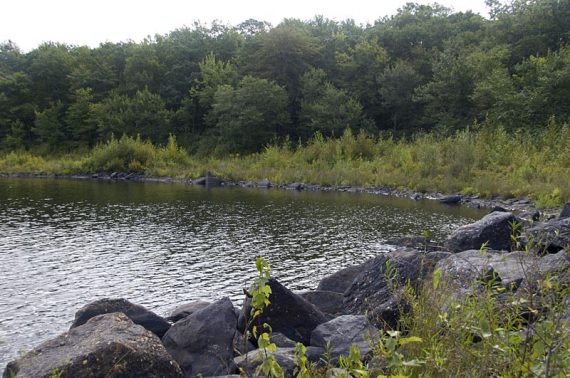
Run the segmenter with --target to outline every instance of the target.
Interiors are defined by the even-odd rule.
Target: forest
[[[456,13],[440,5],[421,5],[409,3],[392,16],[380,18],[372,25],[358,25],[353,20],[335,21],[318,16],[310,20],[285,19],[277,26],[251,19],[233,27],[215,22],[207,26],[199,23],[139,42],[103,43],[98,47],[72,46],[60,43],[45,43],[28,52],[22,52],[14,41],[5,41],[0,46],[0,144],[4,150],[32,149],[45,152],[87,150],[115,136],[129,135],[165,145],[170,134],[176,136],[178,143],[199,156],[258,152],[269,144],[288,139],[302,144],[318,133],[324,137],[340,137],[347,128],[357,135],[361,130],[371,136],[386,135],[409,138],[420,133],[446,135],[487,124],[512,132],[540,132],[554,119],[560,125],[570,120],[570,0],[515,0],[507,5],[496,0],[489,0],[490,19],[470,12]]]

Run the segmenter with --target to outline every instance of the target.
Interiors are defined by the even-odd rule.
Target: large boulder
[[[95,301],[86,305],[76,312],[74,320],[70,328],[72,329],[84,324],[90,319],[95,316],[108,313],[121,312],[131,319],[135,323],[140,325],[154,333],[159,337],[162,337],[170,327],[170,323],[158,315],[142,306],[130,302],[124,299],[110,299],[107,298]]]
[[[299,295],[294,293],[276,280],[272,278],[267,283],[272,291],[269,298],[270,303],[264,310],[262,314],[252,321],[249,322],[250,329],[256,326],[258,330],[263,330],[263,324],[266,323],[270,325],[273,332],[279,332],[292,340],[308,345],[310,341],[310,337],[311,333],[315,327],[327,321],[326,316],[315,306]],[[248,298],[244,303],[243,313],[246,320],[251,312],[251,302]]]
[[[447,239],[444,246],[445,250],[452,252],[459,252],[474,249],[479,249],[484,245],[490,249],[510,251],[512,243],[511,235],[514,233],[512,226],[517,220],[515,216],[509,212],[492,212],[476,222],[457,228]]]
[[[111,313],[93,317],[86,323],[42,344],[21,358],[8,364],[3,374],[3,378],[14,377],[100,377],[181,377],[182,373],[178,365],[167,352],[156,335],[150,332],[141,326],[134,323],[123,313]]]
[[[525,231],[525,236],[529,245],[538,247],[539,249],[551,253],[555,253],[569,246],[570,246],[570,217],[566,217],[564,218],[555,218],[545,222],[536,223],[530,228]]]
[[[233,344],[237,323],[237,317],[232,304],[228,298],[224,298],[204,308],[195,312],[174,324],[164,336],[162,340],[165,347],[183,369],[184,377],[193,377],[198,375],[207,376],[230,374],[235,372]]]
[[[328,291],[340,293],[344,293],[351,284],[354,279],[363,269],[363,264],[354,265],[340,270],[322,279],[316,289],[318,291]]]
[[[354,344],[360,349],[362,357],[371,350],[371,346],[378,335],[378,330],[368,320],[366,316],[360,315],[345,315],[336,318],[326,323],[320,325],[312,332],[311,339],[311,345],[324,348],[329,344],[331,348],[331,353],[333,356],[344,355],[348,355],[350,348]]]
[[[447,252],[436,252],[426,253],[413,249],[400,249],[374,258],[362,264],[362,270],[344,294],[344,301],[347,313],[357,315],[367,313],[375,325],[394,327],[399,315],[399,309],[406,306],[400,290],[408,281],[415,285],[426,275],[433,271],[437,261],[451,255]]]
[[[254,350],[243,356],[236,357],[234,360],[239,369],[244,371],[247,377],[254,377],[257,369],[263,362],[265,355],[263,351],[259,350]],[[282,369],[285,377],[293,377],[296,365],[295,348],[278,348],[273,354],[276,360]],[[324,352],[323,348],[311,346],[307,347],[306,356],[310,363],[318,363]]]
[[[469,250],[458,253],[438,262],[437,267],[442,273],[442,278],[449,282],[463,294],[472,290],[481,284],[486,284],[490,282],[494,285],[500,285],[509,291],[516,291],[525,283],[535,283],[538,278],[547,274],[554,275],[562,271],[567,270],[570,265],[570,258],[565,251],[540,257],[530,252],[513,252],[507,253],[491,250],[484,253],[478,250]]]
[[[166,319],[175,323],[176,322],[190,315],[195,312],[208,306],[212,303],[205,301],[198,300],[198,301],[191,302],[178,306],[173,310],[172,310],[170,314]]]
[[[317,307],[324,314],[328,317],[331,318],[344,314],[344,298],[343,294],[336,292],[315,290],[317,291],[311,291],[300,293],[302,297]]]

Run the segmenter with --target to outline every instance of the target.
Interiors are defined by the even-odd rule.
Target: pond
[[[42,179],[0,179],[0,256],[2,263],[0,286],[0,368],[20,353],[67,330],[77,309],[89,302],[106,297],[125,298],[165,316],[177,304],[199,299],[214,300],[228,295],[237,306],[242,299],[242,287],[247,287],[255,275],[255,257],[261,255],[271,263],[274,276],[293,290],[313,289],[321,278],[340,269],[391,249],[385,239],[412,234],[420,234],[426,228],[435,239],[442,239],[456,227],[482,217],[485,211],[461,207],[448,207],[433,201],[418,201],[367,194],[341,193],[320,193],[232,188],[207,189],[181,184],[106,182]]]

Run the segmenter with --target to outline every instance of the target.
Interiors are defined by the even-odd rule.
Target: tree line
[[[251,19],[234,26],[213,23],[207,26],[199,23],[139,42],[104,43],[95,48],[54,43],[45,43],[25,54],[11,40],[0,44],[0,147],[6,149],[41,148],[64,150],[91,147],[116,135],[139,135],[156,143],[165,143],[170,134],[175,135],[180,143],[198,153],[242,153],[258,151],[272,141],[284,138],[305,141],[318,132],[326,137],[342,135],[344,130],[364,131],[372,135],[387,131],[397,135],[412,135],[418,132],[451,132],[485,122],[510,130],[544,128],[553,116],[561,123],[570,122],[570,0],[515,0],[506,4],[497,0],[488,0],[490,19],[471,12],[454,12],[443,6],[408,3],[392,16],[380,18],[372,25],[358,25],[353,20],[337,21],[318,16],[308,21],[285,19],[277,26]]]

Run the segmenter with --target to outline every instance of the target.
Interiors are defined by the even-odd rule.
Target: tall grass
[[[11,152],[0,156],[0,172],[81,173],[120,171],[142,172],[148,175],[195,178],[210,170],[215,174],[229,180],[258,180],[266,178],[275,183],[300,182],[325,185],[385,186],[426,191],[459,192],[487,197],[498,196],[513,197],[532,196],[542,206],[556,206],[570,199],[570,126],[557,124],[553,118],[542,130],[507,133],[503,128],[477,124],[472,130],[460,131],[452,135],[419,134],[410,140],[395,138],[389,135],[371,137],[362,132],[355,136],[349,129],[338,139],[328,139],[317,133],[308,143],[296,145],[289,140],[269,145],[259,153],[244,156],[234,155],[219,157],[196,158],[178,146],[173,136],[166,146],[156,146],[139,138],[122,137],[97,146],[89,153],[75,156],[44,157],[27,152]]]

